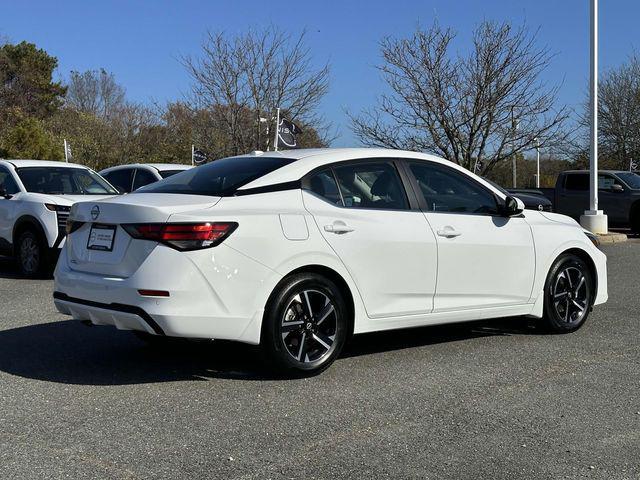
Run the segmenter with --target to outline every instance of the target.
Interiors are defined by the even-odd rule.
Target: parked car
[[[599,208],[607,214],[609,226],[629,227],[635,232],[640,232],[640,175],[627,171],[600,170],[598,176]],[[558,177],[555,188],[541,190],[546,196],[552,200],[554,211],[578,219],[589,207],[589,172],[585,170],[563,171]]]
[[[0,160],[0,254],[15,257],[22,273],[27,276],[34,276],[47,271],[52,265],[53,260],[64,243],[66,222],[72,203],[90,196],[94,201],[117,194],[116,190],[97,173],[81,165],[52,161],[30,160]]]
[[[553,211],[552,207],[552,203],[540,190],[507,190],[496,183],[484,177],[482,178],[506,195],[510,195],[521,200],[524,204],[526,209],[529,209],[549,212]]]
[[[108,168],[99,172],[105,178],[122,193],[129,193],[141,187],[158,181],[191,168],[191,165],[175,164],[128,164]]]
[[[261,345],[279,368],[315,373],[327,367],[338,355],[351,334],[426,325],[520,315],[542,318],[547,328],[555,332],[573,332],[585,322],[592,306],[607,300],[606,256],[596,247],[596,239],[567,216],[524,209],[524,204],[464,169],[438,157],[412,152],[378,149],[320,149],[262,153],[222,159],[170,177],[125,196],[73,205],[68,226],[68,240],[55,271],[54,301],[59,312],[97,324],[138,331],[145,335],[225,339]]]

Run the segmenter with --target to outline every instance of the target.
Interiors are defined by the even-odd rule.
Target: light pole
[[[606,234],[608,230],[608,222],[607,217],[602,210],[598,210],[598,0],[590,0],[590,112],[591,121],[590,130],[590,202],[589,209],[580,217],[580,222],[583,227],[592,232]]]
[[[514,114],[514,107],[511,108],[512,126],[512,143],[511,141],[512,149],[512,171],[513,179],[512,177],[513,185],[513,189],[517,188],[517,157],[514,150],[515,148],[515,139],[516,133],[519,127],[519,122],[516,121]]]
[[[540,145],[539,138],[535,137],[536,147],[537,157],[536,168],[536,188],[540,188]]]

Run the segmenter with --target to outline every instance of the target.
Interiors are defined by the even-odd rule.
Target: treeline
[[[63,139],[69,142],[74,161],[98,169],[117,164],[143,162],[189,163],[193,144],[214,158],[267,149],[273,142],[275,108],[280,107],[283,115],[296,120],[303,132],[297,140],[302,147],[328,146],[330,126],[316,112],[328,88],[329,67],[325,66],[318,69],[312,68],[310,53],[304,44],[304,34],[295,39],[273,27],[265,30],[232,37],[210,34],[203,45],[201,54],[197,58],[185,57],[181,61],[194,82],[192,90],[185,98],[163,105],[138,103],[127,99],[125,89],[112,74],[103,69],[83,72],[72,71],[64,82],[54,81],[58,60],[32,43],[5,44],[0,47],[0,158],[64,159]]]
[[[330,66],[316,65],[302,35],[293,37],[274,27],[235,35],[209,33],[196,57],[185,56],[179,60],[192,80],[192,90],[184,97],[164,105],[132,103],[113,75],[106,70],[71,72],[62,83],[53,80],[58,60],[34,45],[25,42],[0,46],[0,157],[63,159],[63,138],[71,143],[74,160],[96,168],[127,162],[189,162],[192,143],[215,158],[268,148],[273,138],[275,108],[281,107],[284,116],[296,122],[303,130],[299,143],[304,148],[331,144],[331,128],[317,112],[329,88]],[[456,43],[456,31],[436,24],[403,37],[386,37],[380,43],[381,61],[377,68],[386,85],[377,103],[364,111],[347,113],[353,133],[361,144],[430,152],[510,186],[512,158],[518,158],[518,186],[532,186],[535,182],[528,159],[535,158],[535,146],[541,146],[543,184],[553,182],[558,169],[584,167],[588,158],[588,118],[586,106],[576,111],[558,102],[559,85],[542,81],[555,55],[539,43],[536,31],[502,22],[482,21],[474,31],[470,48],[460,49]],[[640,59],[634,54],[624,64],[601,74],[599,114],[600,163],[603,168],[628,169],[633,159],[640,164]]]

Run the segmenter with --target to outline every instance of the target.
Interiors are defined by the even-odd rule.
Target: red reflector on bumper
[[[148,290],[142,289],[144,290],[138,290],[139,295],[143,296],[164,297],[169,297],[170,295],[171,294],[167,291],[155,290]]]

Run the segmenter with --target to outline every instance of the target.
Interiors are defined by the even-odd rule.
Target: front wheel
[[[579,329],[586,321],[594,301],[594,280],[587,264],[578,256],[571,254],[563,254],[555,261],[548,275],[545,285],[544,296],[545,294],[544,318],[547,328],[553,333],[568,333]]]
[[[20,234],[17,244],[16,257],[19,269],[25,277],[33,278],[45,272],[48,263],[47,248],[45,244],[37,234],[30,230],[27,230]]]
[[[302,373],[319,373],[328,367],[339,355],[345,343],[348,333],[348,311],[342,294],[333,282],[320,275],[303,273],[291,276],[277,289],[265,312],[265,321],[262,340],[264,350],[277,370]]]

